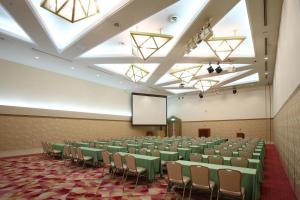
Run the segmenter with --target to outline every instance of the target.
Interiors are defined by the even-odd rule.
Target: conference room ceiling
[[[199,87],[195,87],[201,82],[212,82],[213,86],[202,91],[207,92],[231,88],[264,85],[272,83],[276,57],[277,41],[280,22],[282,0],[277,0],[270,2],[262,0],[166,0],[162,1],[136,0],[118,0],[112,1],[98,0],[100,13],[78,22],[72,23],[40,7],[42,0],[2,0],[0,4],[0,58],[66,75],[130,91],[167,94],[168,95],[186,93],[199,93]],[[246,38],[223,62],[212,50],[204,40],[187,54],[186,45],[201,29],[208,21],[213,31],[213,37],[233,37],[240,36]],[[132,54],[132,41],[130,31],[146,32],[170,35],[174,37],[147,60],[142,59]],[[131,81],[126,75],[132,65],[146,72],[144,77],[137,83]],[[219,65],[223,70],[219,73],[208,73],[207,69],[210,63],[214,71]],[[183,71],[186,76],[184,81],[178,77]]]

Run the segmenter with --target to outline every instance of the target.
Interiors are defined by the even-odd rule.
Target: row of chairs
[[[117,172],[122,172],[122,177],[121,184],[124,180],[124,184],[126,182],[128,174],[132,174],[137,176],[136,183],[135,181],[135,186],[137,185],[139,178],[141,175],[146,173],[146,169],[142,167],[137,166],[136,164],[136,160],[134,156],[129,154],[125,155],[125,163],[122,162],[122,158],[120,154],[115,152],[112,156],[108,151],[103,151],[102,154],[103,163],[103,167],[102,176],[104,175],[104,169],[107,168],[112,171],[112,175],[113,177],[115,176]],[[111,155],[113,159],[113,161],[111,161],[111,160]],[[123,191],[125,186],[126,185],[123,185]]]
[[[240,167],[244,167],[246,168],[248,167],[249,163],[247,158],[239,157],[232,157],[230,160],[232,166]],[[209,155],[208,158],[208,163],[214,164],[218,164],[222,165],[224,161],[222,156],[214,155]],[[203,162],[203,158],[201,154],[196,153],[192,153],[191,155],[190,153],[190,161],[199,162]]]
[[[210,192],[210,200],[212,200],[213,194],[214,189],[215,190],[216,186],[215,182],[211,181],[210,177],[209,168],[200,165],[190,166],[190,177],[184,176],[182,174],[182,165],[178,163],[174,162],[168,162],[167,165],[168,177],[168,181],[169,181],[168,185],[179,185],[183,186],[182,200],[184,199],[185,191],[187,186],[191,183],[189,195],[189,199],[191,198],[191,194],[193,189],[198,189]],[[217,200],[218,200],[221,194],[226,195],[232,197],[239,197],[244,200],[245,196],[245,191],[243,187],[241,187],[241,173],[238,171],[226,169],[219,169],[218,172],[219,187],[217,189]]]
[[[218,150],[220,151],[220,155],[223,156],[228,157],[232,157],[233,155],[233,151],[224,149],[220,149],[222,150]],[[249,151],[243,150],[245,151],[239,151],[239,156],[245,158],[252,158],[252,153],[253,152]],[[210,148],[205,148],[204,150],[204,154],[207,155],[213,155],[217,154],[214,152],[218,149]]]
[[[59,157],[61,155],[61,151],[53,149],[53,145],[50,143],[46,142],[42,142],[43,154],[46,157]]]
[[[64,148],[63,155],[62,153],[62,157],[64,160],[66,165],[66,161],[71,161],[79,165],[80,163],[84,164],[82,166],[84,167],[86,163],[86,162],[94,160],[93,159],[93,158],[89,156],[84,156],[81,149],[80,148],[67,145],[65,145]]]

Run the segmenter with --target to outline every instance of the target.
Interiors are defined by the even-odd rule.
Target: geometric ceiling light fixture
[[[220,60],[223,61],[230,56],[235,49],[247,38],[242,36],[237,37],[235,36],[233,37],[213,37],[207,40],[206,42],[211,49]]]
[[[131,80],[136,83],[137,82],[141,81],[141,80],[149,74],[150,73],[141,68],[136,65],[132,65],[134,64],[130,65],[125,75]]]
[[[170,74],[183,82],[188,84],[196,75],[197,77],[198,72],[199,72],[203,65],[198,65],[200,66],[196,66],[180,70],[172,72]]]
[[[133,43],[132,51],[133,55],[137,56],[143,59],[144,60],[146,60],[157,51],[160,49],[173,38],[173,36],[164,34],[151,33],[141,32],[130,32],[130,33]]]
[[[41,3],[41,7],[53,13],[58,16],[63,18],[73,23],[87,18],[97,14],[99,13],[99,10],[97,0],[45,0]]]
[[[219,81],[211,80],[200,80],[193,86],[198,89],[202,92],[205,92],[206,91],[217,84],[218,82]]]

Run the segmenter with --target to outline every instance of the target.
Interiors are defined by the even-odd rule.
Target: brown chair
[[[155,147],[154,145],[150,145],[149,144],[148,149],[152,150],[156,148]]]
[[[87,161],[92,161],[93,159],[93,157],[89,156],[84,156],[81,149],[79,148],[77,148],[78,161],[83,163],[83,167],[84,167]]]
[[[214,155],[215,153],[215,149],[211,148],[205,148],[204,150],[204,154],[207,155]]]
[[[232,157],[233,152],[229,150],[225,150],[223,149],[221,150],[220,151],[220,155],[223,156],[228,157]]]
[[[71,158],[73,162],[77,163],[78,162],[78,158],[77,149],[76,147],[71,147]]]
[[[145,168],[136,166],[136,161],[135,157],[129,154],[127,155],[125,155],[125,160],[127,167],[125,179],[124,183],[127,179],[128,173],[130,173],[136,175],[137,177],[135,185],[136,186],[138,182],[139,178],[139,177],[142,173],[146,173],[146,169]],[[123,189],[124,191],[124,186]]]
[[[142,148],[141,150],[140,148],[140,154],[143,155],[147,155],[147,149],[146,148]]]
[[[209,156],[208,157],[208,163],[222,165],[223,163],[223,157],[215,155],[211,155]]]
[[[247,151],[240,151],[239,154],[239,156],[244,158],[251,159],[252,157],[252,153]]]
[[[160,151],[156,149],[152,149],[151,151],[151,155],[156,157],[160,157]]]
[[[194,153],[190,154],[190,161],[199,162],[203,161],[202,160],[202,155],[197,153]]]
[[[126,164],[123,164],[122,162],[122,158],[120,154],[118,153],[114,153],[116,154],[113,154],[114,167],[113,176],[114,177],[117,171],[119,171],[123,172],[122,176],[122,180],[121,182],[123,181],[125,173],[127,169],[127,168]]]
[[[109,169],[109,173],[111,168],[113,171],[114,166],[114,162],[111,162],[110,157],[111,154],[107,151],[103,151],[101,154],[102,156],[103,162],[102,177],[104,174],[104,169],[107,168]]]
[[[190,145],[187,143],[183,143],[182,146],[182,148],[189,148]]]
[[[190,180],[190,178],[182,175],[182,165],[178,163],[174,162],[168,162],[167,164],[168,182],[168,189],[171,183],[171,187],[172,185],[173,184],[179,185],[183,185],[184,189],[183,187],[182,199],[184,199],[185,190],[187,185],[189,184]]]
[[[162,151],[166,150],[165,149],[165,146],[164,145],[160,145],[159,147],[158,145],[158,149]]]
[[[212,200],[212,196],[215,185],[215,182],[211,181],[210,180],[209,174],[209,170],[207,167],[201,166],[191,166],[190,168],[191,180],[192,184],[190,189],[189,200],[191,197],[191,193],[193,188],[209,191],[210,191],[210,200]]]
[[[66,161],[72,161],[71,147],[68,145],[64,145],[64,149],[62,157],[64,161],[64,164],[66,164]]]
[[[217,200],[218,200],[221,194],[227,195],[231,197],[239,197],[243,200],[245,199],[245,190],[242,186],[241,188],[241,174],[239,171],[226,169],[219,169],[218,171],[219,183],[219,187],[217,195]]]
[[[247,158],[239,157],[235,157],[231,158],[231,164],[232,166],[241,167],[247,168],[248,166],[248,160]]]
[[[134,147],[130,147],[129,149],[128,147],[128,152],[131,154],[135,154],[136,153],[136,149]]]
[[[169,150],[172,152],[177,152],[177,146],[170,146]]]

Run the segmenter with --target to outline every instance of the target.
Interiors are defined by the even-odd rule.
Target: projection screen
[[[165,96],[148,94],[136,93],[132,93],[132,125],[166,125],[167,119],[167,97]]]

